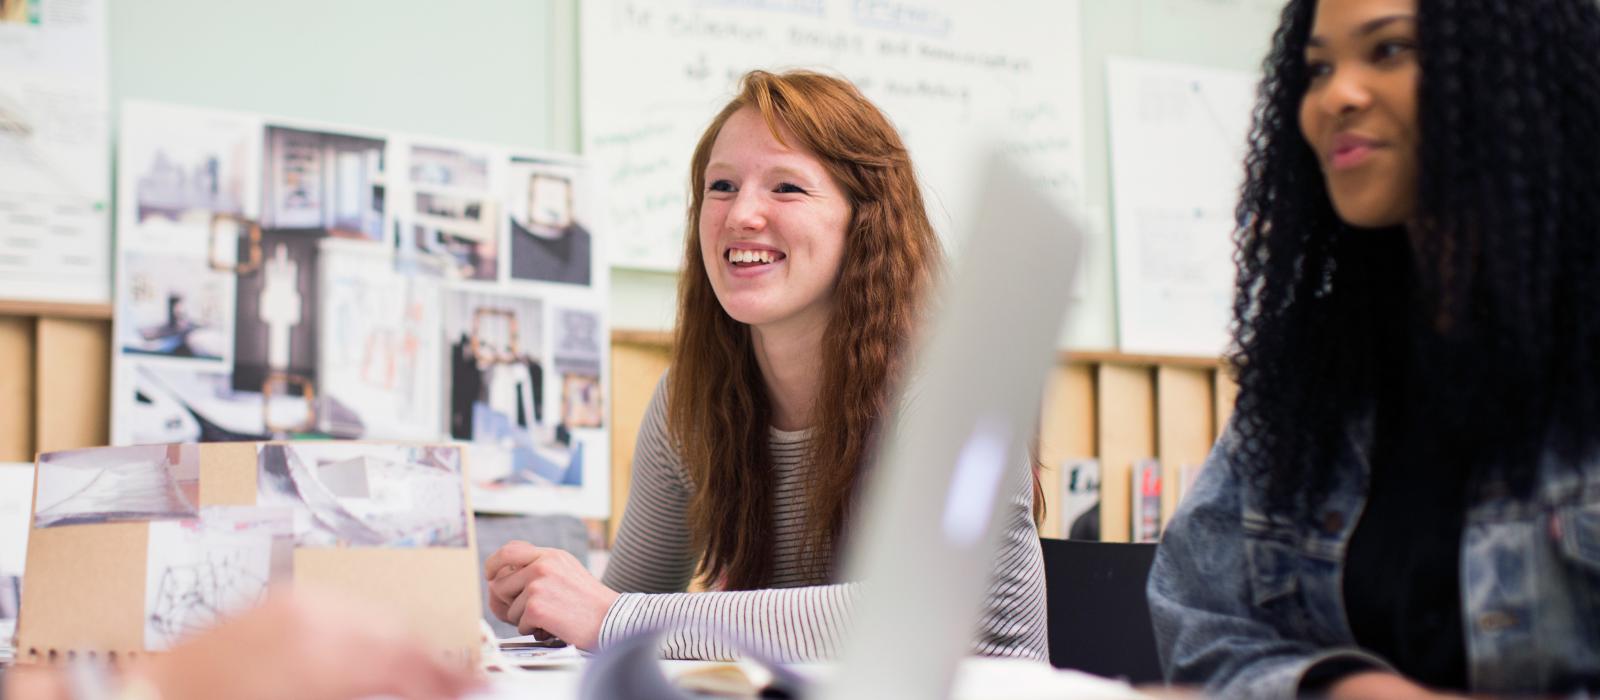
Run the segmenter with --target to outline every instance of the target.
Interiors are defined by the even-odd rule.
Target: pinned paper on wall
[[[478,511],[522,513],[527,504],[565,502],[565,511],[585,515],[601,512],[609,493],[599,457],[604,428],[592,416],[578,415],[589,423],[579,427],[568,420],[598,401],[600,358],[598,352],[562,350],[563,346],[586,348],[598,339],[599,315],[556,308],[542,296],[530,293],[491,293],[465,289],[448,292],[444,303],[445,332],[451,358],[449,376],[450,436],[472,443],[474,503]],[[591,403],[575,408],[566,404],[568,376],[591,381],[594,392],[573,395]]]
[[[1114,201],[1119,350],[1132,353],[1215,357],[1225,352],[1233,289],[1232,238],[1255,84],[1249,73],[1130,59],[1114,59],[1108,62],[1108,90]]]
[[[432,145],[415,144],[411,147],[408,177],[412,195],[407,204],[412,209],[396,243],[403,269],[414,269],[447,279],[497,280],[501,255],[498,216],[500,201],[493,191],[489,154],[480,150]]]
[[[0,4],[0,151],[0,228],[7,236],[0,253],[0,299],[101,304],[111,301],[110,166],[109,94],[105,0],[14,0]]]
[[[593,212],[587,209],[592,197],[584,196],[588,183],[582,172],[572,164],[558,161],[514,156],[509,163],[507,196],[512,279],[589,286],[594,276],[593,267],[598,258],[593,250]]]
[[[349,408],[344,412],[322,411],[318,417],[320,429],[331,434],[357,434],[370,438],[404,439],[436,433],[441,420],[440,372],[437,361],[441,356],[439,281],[428,275],[394,275],[394,257],[384,248],[332,239],[321,241],[321,312],[327,334],[320,345],[325,403]],[[359,417],[360,425],[339,425],[344,417]]]

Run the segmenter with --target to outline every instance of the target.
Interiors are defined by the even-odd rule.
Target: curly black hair
[[[1310,79],[1304,55],[1317,0],[1291,0],[1283,11],[1259,91],[1234,242],[1238,272],[1229,357],[1240,383],[1230,455],[1279,515],[1306,514],[1330,485],[1350,429],[1374,414],[1388,367],[1407,367],[1407,402],[1427,418],[1425,435],[1410,435],[1477,488],[1507,488],[1526,494],[1545,453],[1568,470],[1600,446],[1600,133],[1600,10],[1594,0],[1418,0],[1420,176],[1417,215],[1411,227],[1361,230],[1342,222],[1333,208],[1317,158],[1299,129],[1298,111]]]

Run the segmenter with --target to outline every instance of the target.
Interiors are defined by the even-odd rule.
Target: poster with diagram
[[[494,512],[567,513],[600,520],[609,516],[607,269],[590,170],[581,159],[458,141],[259,115],[132,101],[122,109],[119,190],[133,194],[118,201],[113,366],[113,444],[301,439],[457,440],[470,444],[470,480],[484,496],[474,505]]]
[[[1107,83],[1114,212],[1119,349],[1131,353],[1215,357],[1226,351],[1233,294],[1232,234],[1236,227],[1234,207],[1241,187],[1256,79],[1246,72],[1116,57],[1107,63]]]
[[[111,171],[108,39],[108,3],[104,0],[0,0],[0,231],[5,237],[0,253],[0,299],[102,305],[111,301]]]

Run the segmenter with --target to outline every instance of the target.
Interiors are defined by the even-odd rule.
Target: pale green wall
[[[109,31],[112,99],[142,98],[538,148],[566,147],[555,130],[572,108],[553,99],[553,47],[576,45],[572,37],[552,37],[557,6],[571,0],[461,0],[450,2],[395,0],[109,0]],[[562,69],[572,72],[570,56]]]
[[[577,147],[576,20],[578,0],[460,0],[448,3],[383,0],[112,0],[110,14],[112,100],[143,98],[570,152]],[[1282,0],[1083,0],[1087,200],[1102,218],[1110,208],[1104,77],[1106,56],[1123,55],[1248,70],[1259,68]],[[612,324],[618,328],[667,329],[672,323],[675,275],[619,270],[613,271]],[[1087,274],[1088,302],[1077,305],[1078,329],[1062,342],[1080,348],[1110,348],[1116,343],[1110,256]]]
[[[1106,58],[1124,56],[1257,72],[1269,46],[1283,0],[1082,0],[1084,35],[1085,146],[1086,199],[1103,216],[1111,210],[1111,171],[1107,117]],[[1102,264],[1084,271],[1088,281],[1086,292],[1098,303],[1083,304],[1076,312],[1094,316],[1087,325],[1077,318],[1077,328],[1062,339],[1062,346],[1083,349],[1108,349],[1116,347],[1114,256],[1107,250],[1104,255],[1095,256]],[[1110,236],[1099,236],[1090,245],[1110,245]]]

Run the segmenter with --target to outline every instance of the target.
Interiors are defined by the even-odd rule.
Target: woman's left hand
[[[490,596],[494,599],[491,606],[502,619],[516,624],[520,633],[529,634],[541,629],[581,649],[593,651],[597,646],[601,625],[607,612],[620,595],[599,582],[578,560],[565,550],[524,545],[514,556],[502,557],[506,549],[495,555],[502,560],[499,566],[488,567]]]

